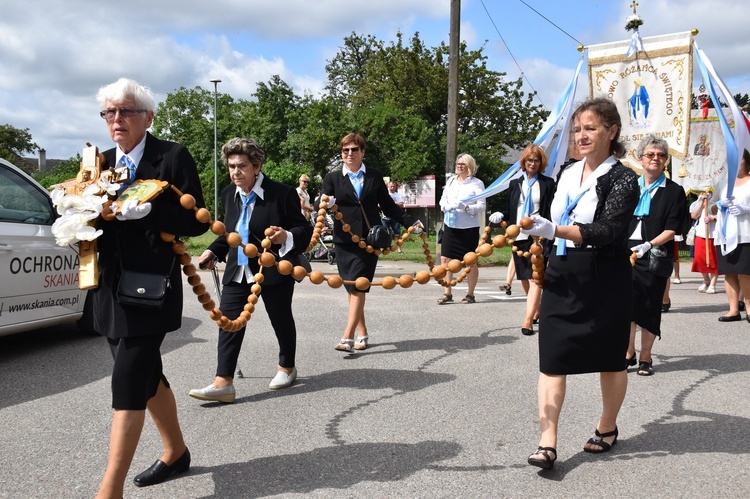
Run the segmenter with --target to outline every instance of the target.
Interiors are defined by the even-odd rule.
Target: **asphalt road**
[[[750,417],[750,323],[717,323],[727,306],[721,280],[716,296],[696,292],[701,277],[683,268],[683,283],[672,287],[672,310],[663,317],[663,339],[654,345],[655,377],[639,377],[631,370],[628,392],[619,420],[620,440],[611,453],[594,456],[581,451],[595,427],[601,407],[597,375],[570,376],[561,422],[557,465],[550,473],[525,464],[538,442],[536,386],[537,374],[537,338],[520,336],[520,327],[525,305],[517,282],[510,298],[496,289],[506,269],[481,269],[476,305],[436,305],[441,289],[433,283],[388,291],[374,287],[366,306],[371,345],[365,352],[349,355],[334,351],[346,317],[346,292],[304,282],[296,287],[294,307],[298,326],[297,384],[275,393],[266,388],[275,372],[277,345],[262,307],[253,315],[240,359],[244,378],[237,380],[238,401],[231,405],[202,403],[187,396],[188,390],[205,386],[213,380],[217,331],[188,289],[182,330],[168,335],[163,347],[164,369],[176,393],[180,418],[194,461],[189,472],[161,485],[140,489],[131,484],[133,476],[150,465],[162,453],[159,438],[149,417],[126,484],[126,498],[370,497],[746,497],[750,491],[748,422]],[[85,498],[94,496],[106,465],[111,408],[109,380],[111,358],[103,338],[80,336],[72,325],[0,338],[0,498]],[[380,268],[378,274],[402,275],[424,267],[397,263]],[[333,268],[324,263],[315,265],[329,273]],[[208,273],[203,280],[212,289]]]

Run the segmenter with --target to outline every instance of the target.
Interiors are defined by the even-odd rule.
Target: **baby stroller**
[[[327,261],[329,265],[333,265],[336,262],[335,249],[333,242],[333,218],[330,213],[326,213],[326,223],[321,232],[321,235],[316,246],[312,248],[309,252],[305,254],[309,261]]]

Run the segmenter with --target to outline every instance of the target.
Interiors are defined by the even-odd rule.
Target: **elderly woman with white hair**
[[[175,397],[163,372],[160,347],[166,335],[181,327],[183,299],[180,267],[171,244],[161,239],[162,232],[183,236],[198,236],[208,231],[208,224],[198,222],[193,212],[182,207],[178,196],[170,188],[150,202],[131,206],[126,202],[114,221],[98,220],[97,228],[104,232],[98,240],[100,277],[99,287],[90,291],[95,313],[94,329],[107,338],[114,361],[111,385],[113,416],[110,438],[109,461],[97,497],[122,497],[125,480],[139,441],[147,409],[152,417],[164,446],[162,455],[152,466],[134,477],[135,486],[147,486],[157,484],[189,469],[191,458],[178,421]],[[132,80],[123,79],[101,88],[97,96],[101,115],[116,146],[103,153],[109,165],[121,165],[129,171],[129,183],[139,180],[154,179],[161,180],[194,197],[199,208],[204,205],[196,163],[186,148],[179,144],[158,139],[147,132],[153,123],[155,102],[149,89]],[[118,297],[118,287],[123,274],[128,271],[169,277],[162,309],[146,310],[121,303]]]
[[[453,259],[462,260],[465,254],[476,249],[480,240],[479,228],[481,219],[479,215],[485,211],[485,200],[481,199],[464,204],[463,200],[480,193],[484,190],[484,183],[474,176],[477,170],[476,160],[470,154],[459,154],[456,160],[455,169],[455,174],[447,179],[440,201],[440,207],[444,214],[444,225],[441,252],[441,264],[447,267],[448,262]],[[465,304],[475,303],[474,291],[478,280],[478,267],[475,266],[468,274],[468,292],[461,302]],[[438,304],[444,304],[453,301],[451,287],[452,273],[448,271],[445,277],[444,295],[438,300]]]

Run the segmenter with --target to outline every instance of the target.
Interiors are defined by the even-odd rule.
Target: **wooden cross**
[[[629,6],[633,8],[633,14],[637,14],[636,11],[636,9],[639,4],[634,0],[632,4]]]

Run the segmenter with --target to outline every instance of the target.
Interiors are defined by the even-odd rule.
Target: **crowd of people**
[[[588,453],[606,453],[618,442],[617,418],[627,390],[627,367],[638,364],[638,375],[654,375],[652,349],[660,328],[675,258],[675,237],[680,235],[688,211],[697,224],[693,269],[706,279],[699,291],[714,294],[718,275],[724,275],[730,311],[718,321],[741,321],[740,308],[750,290],[750,153],[744,151],[733,194],[720,191],[717,202],[706,192],[688,209],[684,190],[664,175],[670,151],[666,141],[648,134],[634,151],[643,168],[640,176],[619,161],[626,152],[619,139],[622,123],[615,104],[601,97],[582,103],[572,115],[576,159],[565,163],[556,180],[544,174],[549,162],[545,151],[537,145],[526,146],[519,159],[521,175],[509,184],[506,209],[489,216],[490,223],[531,221],[514,240],[513,267],[527,297],[526,312],[520,321],[522,335],[533,335],[538,324],[539,373],[537,391],[540,434],[537,449],[527,458],[530,465],[550,470],[557,459],[558,426],[569,374],[599,373],[602,410],[592,435],[582,447]],[[108,339],[114,361],[112,377],[112,421],[109,461],[97,497],[122,497],[125,481],[148,410],[156,425],[165,449],[157,461],[133,479],[138,487],[159,483],[190,468],[191,457],[178,422],[176,401],[162,368],[160,347],[167,333],[180,329],[183,303],[182,285],[168,285],[162,309],[147,311],[120,301],[118,290],[123,274],[134,271],[165,276],[172,284],[181,282],[179,261],[162,233],[193,237],[208,230],[171,190],[147,202],[124,203],[114,220],[97,222],[103,233],[99,241],[100,286],[92,292],[96,330]],[[218,262],[225,262],[220,308],[230,321],[241,317],[247,304],[262,299],[279,345],[278,366],[268,388],[274,390],[290,387],[296,381],[296,328],[292,304],[296,278],[260,264],[257,249],[267,237],[274,258],[297,265],[311,239],[317,211],[307,190],[311,178],[303,173],[296,189],[264,176],[265,151],[255,138],[237,136],[222,146],[221,158],[231,182],[221,193],[225,227],[241,237],[241,246],[227,234],[219,234],[199,258],[199,267],[212,270]],[[406,212],[395,182],[385,183],[382,171],[365,166],[366,141],[352,132],[340,140],[341,168],[324,175],[321,192],[342,216],[332,223],[338,273],[346,281],[374,277],[378,256],[367,236],[372,226],[388,224],[397,235],[403,226],[423,230],[422,222]],[[123,79],[99,89],[98,102],[115,146],[103,155],[128,177],[126,183],[147,179],[161,179],[195,198],[197,208],[204,206],[196,165],[187,149],[149,134],[155,108],[151,91],[133,80]],[[445,216],[440,259],[444,265],[477,249],[485,206],[475,158],[468,154],[459,154],[438,203]],[[233,331],[219,327],[215,380],[208,386],[188,392],[193,398],[224,403],[235,402],[234,376],[246,328]],[[364,313],[368,289],[345,283],[348,311],[336,351],[364,351],[371,342]],[[542,245],[546,271],[543,289],[535,281],[529,260],[522,256],[536,241]],[[461,303],[474,304],[479,269],[475,266],[468,273],[468,291]],[[439,305],[453,301],[453,277],[448,271]],[[636,328],[641,328],[640,349],[636,354]]]

